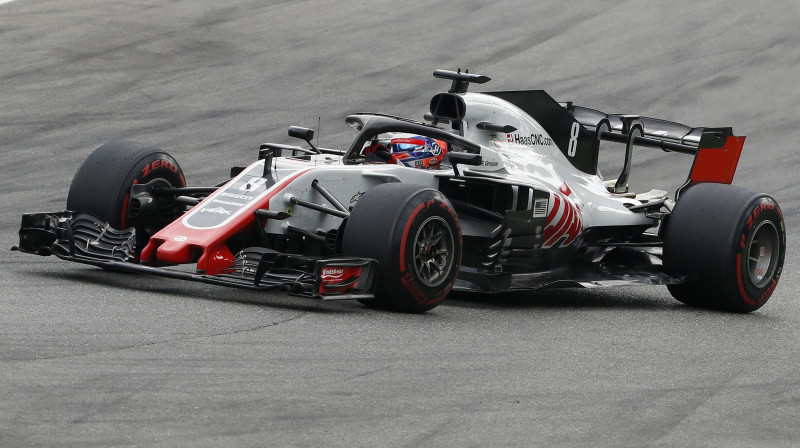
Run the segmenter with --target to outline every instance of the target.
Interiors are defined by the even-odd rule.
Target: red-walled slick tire
[[[771,296],[781,276],[786,246],[786,236],[783,215],[777,203],[772,197],[730,185],[709,183],[694,185],[682,194],[667,221],[664,237],[664,269],[667,274],[685,279],[684,283],[667,286],[677,300],[692,306],[738,312],[751,312],[763,306]]]
[[[450,202],[439,191],[414,185],[391,183],[378,186],[364,194],[353,209],[345,227],[342,244],[344,253],[378,260],[378,271],[376,299],[362,301],[366,305],[379,308],[418,313],[433,309],[447,296],[455,282],[460,265],[462,250],[462,236],[457,216]]]

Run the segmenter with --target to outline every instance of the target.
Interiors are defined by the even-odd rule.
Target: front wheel
[[[745,189],[729,185],[708,183],[695,185],[687,189],[679,199],[667,222],[664,237],[664,269],[667,274],[683,278],[684,283],[667,286],[674,297],[687,305],[738,312],[751,312],[763,306],[771,296],[781,276],[786,246],[785,226],[782,213],[776,201],[768,195],[754,193]]]
[[[185,181],[183,172],[175,159],[164,151],[133,142],[117,141],[99,146],[86,158],[74,176],[69,191],[67,202],[67,210],[91,214],[103,220],[116,229],[135,228],[137,237],[137,254],[143,248],[150,236],[177,217],[181,211],[177,205],[165,210],[157,216],[131,221],[128,217],[128,210],[130,195],[132,185],[148,183],[158,179],[165,184],[174,187],[185,187]]]
[[[352,211],[344,230],[342,245],[344,253],[378,260],[376,299],[362,301],[366,305],[386,309],[418,313],[427,311],[438,305],[448,294],[455,282],[460,265],[462,250],[462,240],[461,231],[455,211],[449,201],[439,191],[414,185],[391,183],[378,186],[362,196]]]

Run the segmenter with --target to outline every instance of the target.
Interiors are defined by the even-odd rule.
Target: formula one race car
[[[118,270],[253,289],[287,289],[291,294],[322,299],[358,299],[369,306],[420,313],[435,307],[454,289],[492,293],[566,286],[666,285],[673,296],[688,305],[740,312],[755,311],[767,301],[780,280],[787,240],[781,210],[773,197],[730,186],[744,141],[728,128],[701,128],[633,115],[612,115],[554,100],[542,90],[466,93],[470,84],[486,84],[488,76],[436,69],[433,76],[451,81],[450,91],[433,96],[424,122],[370,112],[347,116],[346,122],[359,132],[347,150],[319,148],[312,143],[314,130],[292,126],[288,133],[305,141],[308,146],[261,144],[256,163],[232,169],[229,181],[210,187],[187,187],[179,163],[167,153],[135,143],[117,142],[102,145],[91,153],[74,176],[64,212],[24,214],[17,250]],[[627,191],[633,148],[646,147],[695,156],[691,171],[672,199],[659,189],[637,194]],[[617,180],[605,181],[597,170],[600,141],[620,142],[625,148],[624,166]]]

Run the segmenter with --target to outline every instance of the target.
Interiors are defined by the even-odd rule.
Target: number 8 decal
[[[577,141],[579,133],[580,128],[580,124],[577,122],[573,122],[571,129],[570,136],[567,153],[569,157],[575,157],[577,149]]]
[[[240,186],[239,189],[241,191],[249,191],[257,187],[266,183],[267,179],[263,177],[257,177],[253,176],[246,184]]]

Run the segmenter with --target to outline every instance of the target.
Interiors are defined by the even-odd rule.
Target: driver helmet
[[[443,159],[447,152],[447,144],[443,141],[424,136],[405,134],[398,134],[392,138],[389,145],[389,149],[394,159],[406,166],[411,167],[427,169],[438,169]]]

